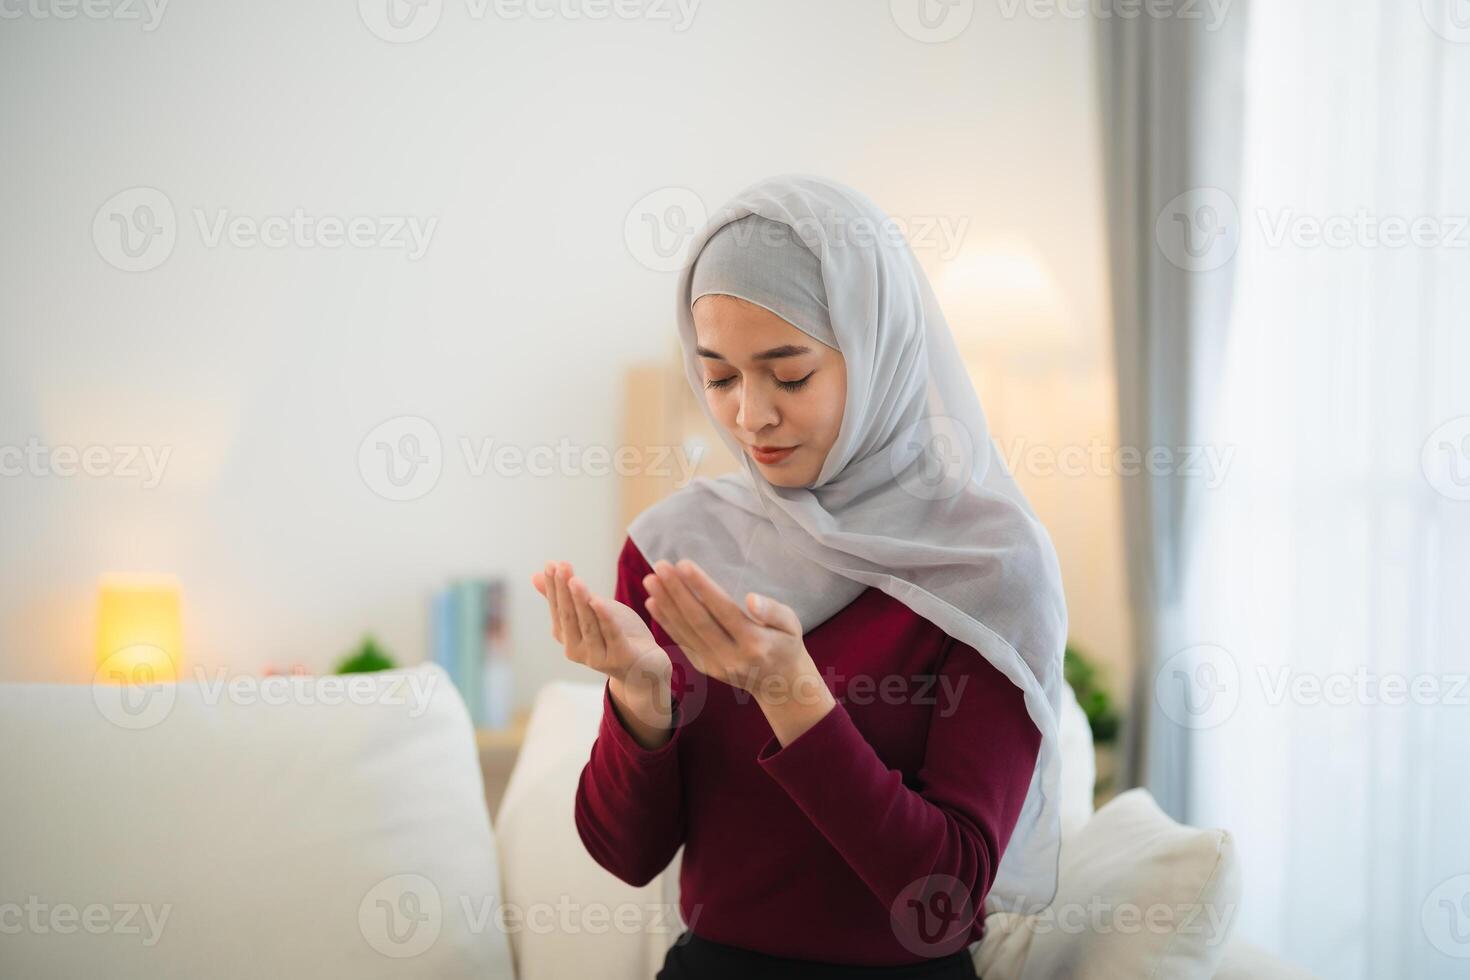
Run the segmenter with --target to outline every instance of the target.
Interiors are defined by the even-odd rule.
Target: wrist
[[[810,656],[804,650],[802,656],[792,670],[782,675],[779,683],[764,685],[756,699],[781,745],[787,745],[824,718],[836,705],[836,701]]]
[[[609,671],[606,675],[614,686],[635,695],[643,695],[666,691],[671,687],[673,666],[666,653],[660,649],[641,656],[631,665],[615,671]]]
[[[803,646],[799,656],[794,657],[784,668],[767,671],[754,693],[757,701],[768,707],[779,707],[795,703],[809,705],[820,703],[830,697],[830,693],[812,657]]]
[[[666,678],[661,686],[657,679],[649,680],[637,679],[630,683],[623,678],[608,675],[608,688],[614,709],[625,727],[644,748],[655,748],[667,741],[672,733],[675,709],[672,702],[671,687]]]

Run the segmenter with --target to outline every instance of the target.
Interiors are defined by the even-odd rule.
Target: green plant
[[[1119,716],[1113,706],[1110,694],[1100,683],[1097,670],[1075,646],[1068,642],[1064,651],[1064,678],[1073,690],[1088,719],[1094,744],[1111,744],[1117,737],[1120,724]]]
[[[395,668],[396,664],[390,655],[380,647],[375,639],[370,635],[365,637],[356,650],[346,656],[337,666],[335,672],[341,674],[371,672]]]

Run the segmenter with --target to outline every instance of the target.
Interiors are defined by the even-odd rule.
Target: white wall
[[[749,180],[786,170],[824,173],[864,189],[896,216],[944,215],[968,220],[966,243],[1025,241],[1052,268],[1083,342],[1098,351],[1104,307],[1090,26],[1077,20],[1006,17],[1011,4],[979,3],[965,32],[945,43],[922,43],[900,30],[887,3],[704,0],[685,31],[667,20],[502,17],[467,0],[445,0],[439,25],[421,41],[393,44],[373,34],[352,3],[170,3],[154,29],[133,20],[41,17],[63,0],[28,0],[0,25],[0,447],[137,444],[172,455],[156,488],[128,476],[0,476],[0,680],[90,678],[95,580],[104,571],[172,571],[184,584],[186,658],[240,669],[298,659],[321,671],[367,630],[409,662],[425,655],[428,592],[456,572],[508,573],[522,703],[544,678],[578,675],[549,643],[543,603],[526,578],[550,556],[571,560],[599,590],[611,590],[618,543],[615,476],[470,477],[456,440],[614,446],[623,365],[663,353],[671,339],[673,275],[646,269],[624,242],[624,221],[636,201],[661,187],[688,187],[712,207]],[[207,246],[195,217],[289,215],[297,208],[312,216],[437,219],[423,258],[381,248]],[[380,421],[404,414],[427,417],[445,440],[443,475],[433,491],[410,503],[383,500],[359,472],[358,445]],[[114,194],[140,185],[162,190],[177,213],[177,242],[165,262],[145,272],[120,272],[93,242],[93,217]],[[1120,582],[1098,589],[1098,561],[1062,542],[1075,628],[1111,659],[1123,652]],[[1111,404],[1095,398],[1076,426],[1106,426]],[[1094,494],[1085,505],[1105,521],[1115,503]]]

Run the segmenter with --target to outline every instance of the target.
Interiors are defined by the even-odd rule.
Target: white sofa
[[[1238,864],[1228,832],[1179,826],[1160,811],[1144,789],[1124,793],[1093,813],[1094,755],[1087,718],[1068,688],[1065,693],[1061,730],[1063,761],[1063,869],[1057,904],[1082,912],[1090,905],[1104,909],[1101,931],[1089,917],[1079,927],[1061,914],[1025,917],[999,911],[988,918],[986,938],[972,949],[978,973],[985,980],[1042,977],[1214,977],[1220,980],[1300,980],[1311,976],[1233,934],[1233,913],[1241,896]],[[655,974],[684,924],[678,913],[680,850],[662,874],[639,889],[620,881],[590,860],[569,816],[578,778],[587,760],[601,714],[602,684],[554,683],[539,691],[521,753],[495,820],[507,902],[532,907],[569,894],[614,912],[623,911],[643,927],[597,934],[511,933],[520,980],[594,976],[616,980],[645,980]],[[1179,915],[1155,928],[1129,928],[1128,912],[1188,905],[1212,906],[1221,925],[1212,929],[1203,913],[1192,922]]]
[[[683,927],[677,912],[678,856],[662,876],[638,890],[612,877],[586,855],[571,819],[574,791],[601,717],[600,684],[555,683],[540,690],[521,753],[492,831],[467,711],[442,669],[427,665],[353,678],[238,678],[226,686],[192,681],[134,689],[83,685],[0,685],[0,813],[0,977],[219,978],[269,977],[534,980],[649,978]],[[1197,887],[1195,865],[1210,869],[1207,892],[1218,904],[1239,891],[1228,834],[1172,826],[1137,792],[1129,806],[1090,813],[1090,745],[1079,709],[1065,725],[1068,823],[1063,888],[1122,873]],[[1144,956],[1151,976],[1292,977],[1303,975],[1216,929],[1212,948],[1200,952],[1198,938],[1047,929],[1044,921],[997,915],[974,955],[985,980],[1030,976],[1135,976]],[[1085,847],[1094,826],[1118,839],[1173,842],[1135,860],[1125,848]]]

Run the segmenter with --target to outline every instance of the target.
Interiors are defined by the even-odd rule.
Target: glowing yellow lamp
[[[125,576],[109,575],[102,579],[99,589],[97,620],[97,662],[102,679],[122,683],[140,683],[177,680],[181,664],[181,604],[179,583],[173,576]]]

